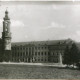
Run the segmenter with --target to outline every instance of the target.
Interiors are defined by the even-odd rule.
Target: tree
[[[68,68],[70,64],[71,64],[70,61],[70,50],[68,45],[67,45],[64,53],[64,57],[63,64],[67,64]]]
[[[74,66],[74,64],[79,62],[80,56],[79,57],[79,53],[80,55],[79,50],[75,43],[73,43],[71,48],[70,51],[70,63],[73,64],[73,68]]]

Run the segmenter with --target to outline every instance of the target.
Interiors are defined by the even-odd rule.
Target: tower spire
[[[8,12],[7,8],[6,8],[4,20],[10,20],[9,15],[8,17]]]

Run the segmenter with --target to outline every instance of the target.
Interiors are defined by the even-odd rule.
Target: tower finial
[[[8,7],[6,7],[5,15],[6,14],[8,14],[8,10],[7,12]]]

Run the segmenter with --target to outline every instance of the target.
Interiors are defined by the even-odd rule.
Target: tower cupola
[[[4,20],[10,20],[9,16],[8,15],[8,11],[6,9],[5,14]]]

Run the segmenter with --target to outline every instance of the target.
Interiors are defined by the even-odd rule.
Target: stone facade
[[[55,40],[51,41],[42,41],[28,42],[22,42],[12,43],[12,56],[11,61],[14,62],[26,62],[41,63],[54,63],[52,62],[57,63],[62,63],[63,61],[64,52],[67,45],[71,46],[72,40],[68,39],[66,40],[57,40],[53,41]]]

